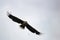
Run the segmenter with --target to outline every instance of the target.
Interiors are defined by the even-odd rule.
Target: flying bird
[[[8,13],[8,17],[13,21],[19,24],[22,24],[20,26],[23,30],[26,26],[27,29],[33,33],[36,33],[38,35],[42,34],[30,25],[26,22],[28,21],[24,21],[14,16],[8,12],[6,13]]]

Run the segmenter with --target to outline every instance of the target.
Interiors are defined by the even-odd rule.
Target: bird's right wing
[[[14,22],[21,23],[21,25],[24,21],[16,17],[11,14],[8,13],[8,17],[14,21]]]
[[[36,33],[37,35],[42,34],[40,32],[35,29],[30,25],[27,23],[26,27],[33,33]]]

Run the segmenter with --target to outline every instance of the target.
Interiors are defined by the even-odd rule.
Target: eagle
[[[26,22],[28,21],[24,21],[14,16],[8,12],[7,11],[7,16],[13,21],[19,24],[22,24],[20,26],[23,30],[26,26],[27,29],[33,33],[36,33],[38,35],[42,34],[30,25]]]

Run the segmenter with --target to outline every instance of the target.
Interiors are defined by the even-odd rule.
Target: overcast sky
[[[58,0],[0,0],[0,40],[60,40],[60,1]],[[7,11],[8,11],[13,15],[19,18],[28,22],[29,24],[43,34],[42,35],[38,35],[31,33],[26,27],[24,30],[19,27],[19,24],[18,24],[14,22],[10,19],[7,17]]]

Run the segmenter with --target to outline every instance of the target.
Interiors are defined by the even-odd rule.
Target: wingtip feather
[[[9,17],[10,14],[7,10],[7,14]]]
[[[40,32],[36,32],[37,35],[41,35],[43,33]]]

